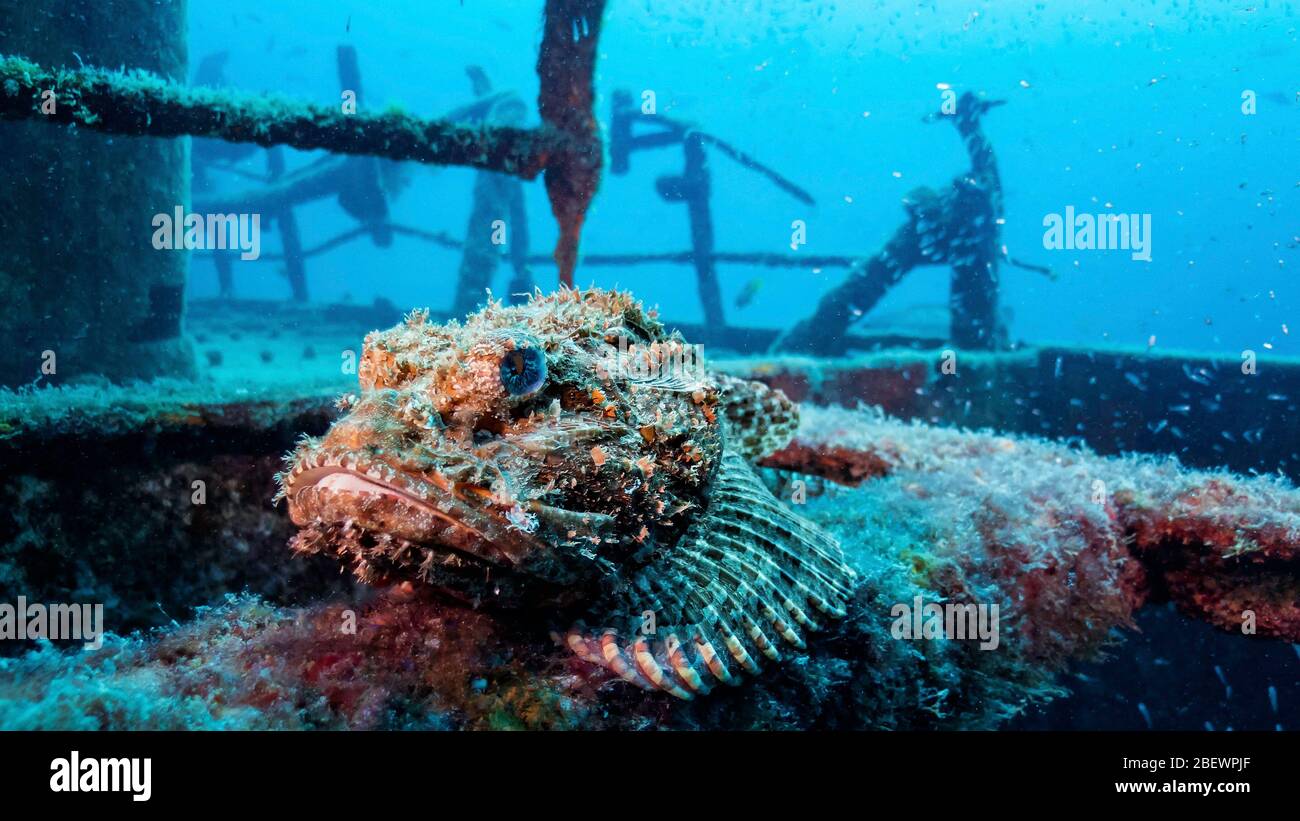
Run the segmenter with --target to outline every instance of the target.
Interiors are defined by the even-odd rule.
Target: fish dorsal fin
[[[718,374],[716,378],[722,394],[722,409],[727,429],[726,438],[729,447],[748,460],[753,461],[782,449],[793,439],[799,424],[798,408],[783,392],[756,381]]]
[[[687,344],[678,339],[666,339],[644,344],[623,345],[617,352],[607,348],[606,361],[602,362],[602,370],[615,378],[640,388],[683,393],[714,389],[713,376],[706,368],[699,346]]]
[[[741,455],[724,452],[705,512],[691,525],[678,543],[641,567],[619,595],[621,600],[613,609],[625,624],[630,612],[642,621],[625,635],[635,635],[629,644],[614,626],[593,630],[581,625],[571,630],[566,639],[573,652],[647,689],[664,690],[684,699],[707,691],[715,681],[734,682],[734,671],[759,672],[759,656],[779,661],[781,642],[798,649],[804,648],[804,632],[819,629],[815,619],[843,617],[855,574],[844,562],[840,544],[825,531],[788,510],[770,493]]]

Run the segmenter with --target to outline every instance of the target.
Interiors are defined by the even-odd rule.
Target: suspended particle
[[[1145,722],[1148,728],[1149,729],[1153,729],[1153,725],[1150,713],[1147,707],[1143,702],[1138,702],[1137,707]]]

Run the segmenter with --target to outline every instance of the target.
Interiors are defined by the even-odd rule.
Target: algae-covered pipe
[[[156,137],[197,136],[265,146],[284,145],[303,150],[323,149],[335,153],[367,155],[432,164],[470,166],[532,179],[546,167],[548,159],[570,150],[573,138],[553,128],[472,127],[445,120],[422,119],[399,111],[345,113],[343,104],[331,107],[210,87],[188,87],[143,70],[121,72],[89,67],[49,68],[19,57],[0,57],[0,118],[38,120],[106,133]],[[51,91],[57,104],[48,114],[41,108]]]

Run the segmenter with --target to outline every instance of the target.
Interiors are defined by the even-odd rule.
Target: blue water
[[[1270,344],[1276,354],[1297,352],[1283,325],[1298,326],[1293,272],[1300,263],[1300,99],[1296,2],[1027,2],[853,2],[657,0],[611,3],[600,42],[597,113],[606,126],[612,90],[654,91],[660,113],[689,121],[753,154],[814,194],[816,207],[805,206],[726,158],[713,154],[713,207],[719,250],[788,252],[792,220],[808,224],[805,254],[871,254],[904,219],[899,199],[918,184],[941,188],[967,164],[954,129],[920,120],[941,104],[939,83],[1009,101],[984,120],[999,160],[1007,198],[1003,241],[1014,256],[1058,270],[1059,282],[1004,265],[1002,302],[1010,311],[1012,340],[1148,346],[1236,353]],[[472,99],[463,67],[481,64],[497,86],[535,101],[541,2],[391,0],[382,4],[232,1],[191,6],[191,65],[215,50],[231,53],[226,70],[231,85],[335,104],[339,98],[333,48],[345,42],[358,50],[369,109],[395,104],[432,117]],[[400,305],[449,306],[459,253],[400,236],[389,250],[356,242],[309,261],[312,300],[368,302],[381,295]],[[681,169],[679,151],[637,152],[627,177],[606,176],[583,235],[585,252],[656,252],[690,247],[685,209],[658,198],[653,180]],[[719,271],[731,321],[775,328],[811,311],[820,293],[844,277],[844,269],[762,269],[726,264]],[[1152,260],[1138,262],[1123,252],[1044,250],[1042,219],[1068,206],[1080,211],[1152,214]],[[392,205],[394,222],[463,237],[473,170],[415,168],[412,185]],[[675,320],[701,318],[692,269],[659,264],[632,268],[579,268],[578,283],[629,287]],[[876,310],[884,318],[947,302],[947,270],[915,270]],[[333,203],[323,202],[299,210],[304,242],[309,247],[353,227]],[[281,297],[288,292],[273,263],[236,264],[236,286],[242,297]],[[533,252],[550,252],[556,231],[541,184],[526,185]],[[216,293],[212,263],[196,259],[190,288],[194,297]],[[763,280],[752,305],[738,310],[733,299],[754,277]],[[553,266],[534,272],[543,289],[555,284]],[[1245,90],[1256,91],[1257,114],[1241,111]],[[291,168],[312,159],[294,153]],[[262,172],[261,154],[246,165]]]

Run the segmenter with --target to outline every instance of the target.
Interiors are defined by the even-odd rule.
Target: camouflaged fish
[[[419,578],[476,605],[543,608],[561,627],[575,624],[562,639],[579,656],[643,687],[686,698],[759,669],[758,656],[780,659],[780,642],[799,648],[820,619],[842,617],[853,577],[834,538],[788,510],[762,484],[749,462],[788,443],[797,425],[797,409],[779,390],[708,371],[696,347],[671,334],[628,293],[565,290],[511,308],[493,302],[461,323],[435,324],[418,310],[393,329],[368,335],[359,369],[360,395],[344,397],[345,414],[323,437],[303,440],[278,478],[293,521],[301,528],[292,545],[298,552],[331,554],[352,565],[361,580],[372,583]]]

